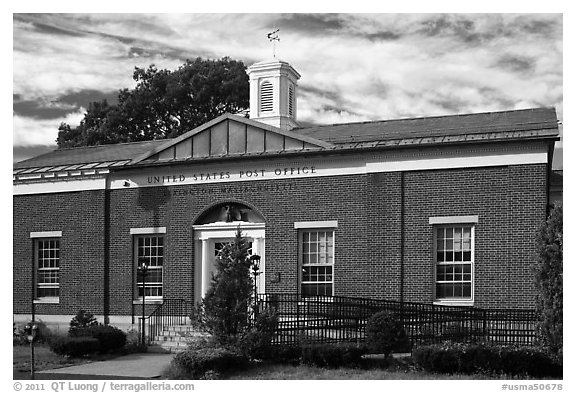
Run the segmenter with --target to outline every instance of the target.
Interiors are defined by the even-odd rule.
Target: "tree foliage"
[[[251,298],[253,291],[253,282],[250,276],[250,268],[251,264],[249,252],[249,243],[238,228],[234,241],[226,245],[220,252],[216,260],[216,272],[212,280],[212,284],[201,304],[201,314],[202,323],[207,329],[220,343],[235,344],[241,335],[250,325],[250,312]]]
[[[150,140],[176,137],[224,113],[238,113],[248,108],[249,85],[244,63],[225,57],[218,60],[206,60],[199,58],[188,60],[175,71],[159,70],[152,64],[146,69],[136,67],[132,78],[137,82],[135,89],[123,89],[118,92],[118,105],[111,105],[105,100],[90,103],[87,112],[78,127],[72,127],[65,123],[60,124],[57,142],[59,148],[97,145]]]
[[[538,331],[542,343],[554,352],[562,351],[563,341],[563,226],[563,208],[561,203],[554,205],[549,217],[540,230],[537,243],[539,258],[534,270],[537,290],[537,299]]]

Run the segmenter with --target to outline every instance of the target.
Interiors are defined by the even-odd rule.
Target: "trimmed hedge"
[[[221,373],[233,370],[242,369],[248,365],[248,359],[244,356],[232,350],[226,348],[210,346],[212,347],[192,348],[184,352],[178,353],[171,362],[171,366],[182,372],[193,379],[212,379]]]
[[[57,336],[53,336],[49,343],[49,346],[52,352],[61,355],[73,357],[82,357],[100,351],[100,343],[96,338],[88,337],[79,337]]]
[[[418,347],[413,352],[413,358],[416,365],[427,371],[441,373],[462,373],[466,374],[477,373],[490,373],[538,377],[562,377],[562,365],[548,354],[545,350],[535,347],[522,347],[475,344],[445,343]]]
[[[126,333],[116,327],[104,325],[93,325],[84,327],[72,329],[68,332],[70,337],[91,337],[97,339],[99,343],[101,352],[112,352],[120,349],[126,344]]]
[[[366,352],[366,348],[357,346],[356,344],[346,343],[339,344],[324,344],[306,345],[301,348],[301,363],[321,367],[337,368],[347,366],[356,367],[361,365],[362,357]]]

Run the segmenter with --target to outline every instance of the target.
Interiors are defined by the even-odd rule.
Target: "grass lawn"
[[[35,370],[38,371],[58,368],[99,361],[110,359],[119,355],[97,355],[81,358],[69,358],[53,353],[46,344],[35,344]],[[25,380],[30,378],[30,345],[13,345],[13,379]]]
[[[246,370],[227,375],[224,379],[239,380],[452,380],[489,379],[500,379],[497,377],[481,374],[465,375],[458,374],[454,375],[434,374],[426,372],[406,370],[373,368],[371,369],[349,368],[329,369],[303,365],[262,364]]]

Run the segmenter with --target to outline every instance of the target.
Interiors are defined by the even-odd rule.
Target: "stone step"
[[[204,335],[182,336],[175,336],[159,335],[154,337],[154,342],[162,342],[166,341],[175,342],[188,342],[195,339],[199,339],[211,337],[208,335]]]
[[[170,326],[165,326],[163,327],[163,331],[182,332],[193,332],[198,331],[200,330],[196,327],[188,325],[168,325]]]
[[[180,331],[168,330],[164,330],[160,332],[159,331],[159,335],[170,336],[183,336],[187,337],[194,336],[205,336],[207,333],[195,330],[196,331]]]
[[[170,353],[176,353],[185,351],[189,345],[185,342],[169,341],[162,341],[164,342],[159,342],[155,344],[159,349],[160,350]]]

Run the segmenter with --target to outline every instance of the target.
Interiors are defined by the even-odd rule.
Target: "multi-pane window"
[[[301,292],[304,297],[315,296],[332,296],[334,279],[333,277],[334,259],[334,231],[303,231],[301,234],[301,259],[302,263],[301,282]]]
[[[60,239],[38,239],[36,242],[36,265],[37,269],[36,280],[36,298],[59,297],[59,293],[60,285],[59,281],[60,259]]]
[[[467,225],[439,227],[435,228],[436,248],[435,246],[436,266],[436,300],[472,300],[472,293],[473,237],[473,226]]]
[[[164,252],[164,240],[163,236],[154,235],[136,236],[136,266],[138,266],[143,262],[147,263],[148,268],[145,281],[145,286],[142,274],[138,271],[137,278],[138,297],[143,297],[144,291],[144,287],[146,297],[162,297],[163,268]]]

